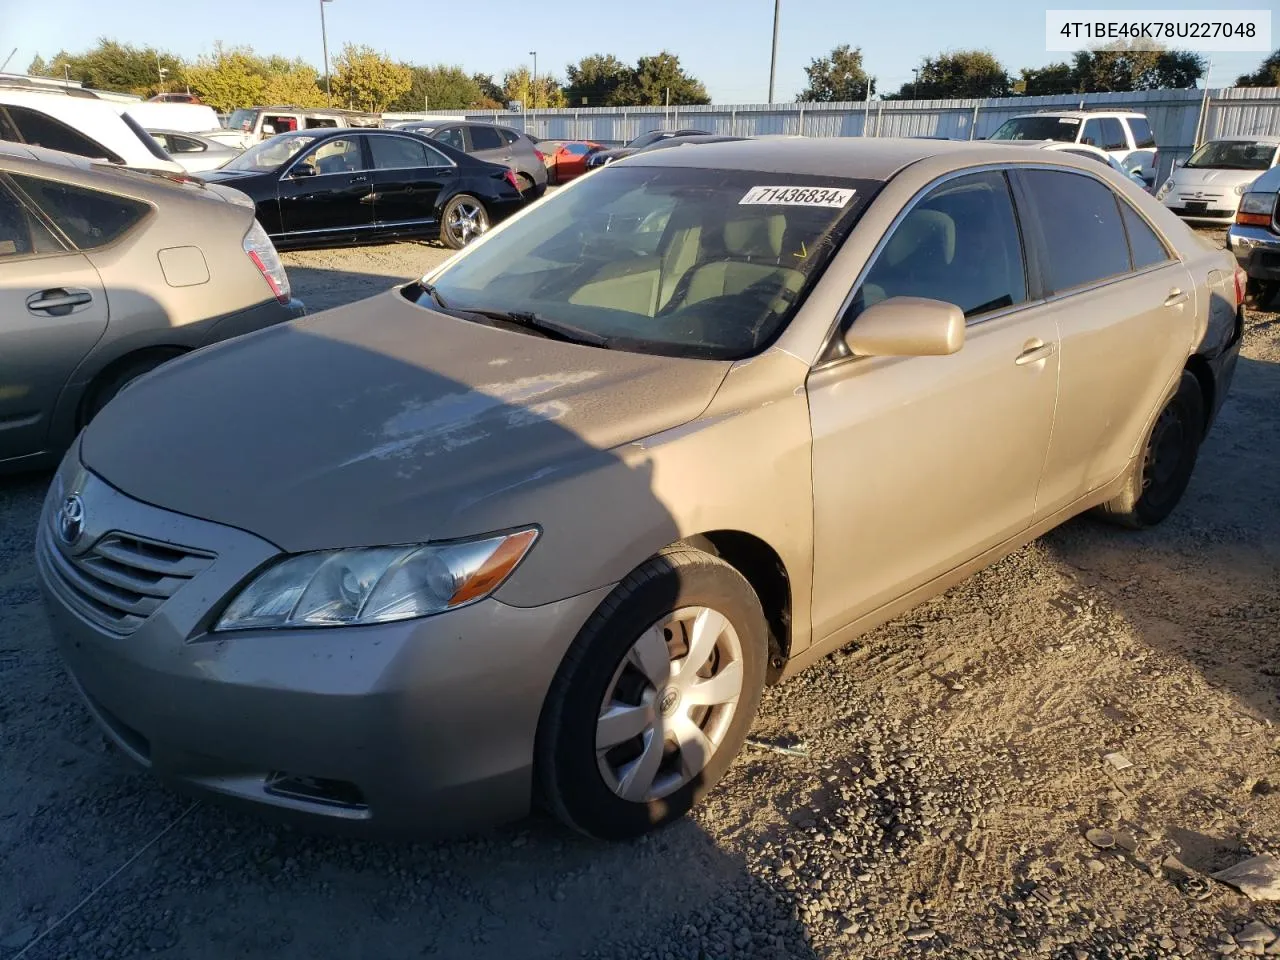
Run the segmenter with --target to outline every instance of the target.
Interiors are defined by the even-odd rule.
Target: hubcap
[[[722,742],[733,719],[743,683],[742,645],[727,617],[707,607],[689,607],[675,611],[641,633],[616,670],[601,703],[596,732],[597,765],[606,784],[621,798],[638,803],[661,798],[683,787],[703,771]]]
[[[464,245],[487,230],[488,224],[484,210],[478,204],[463,202],[453,207],[447,219],[447,227],[454,239]]]

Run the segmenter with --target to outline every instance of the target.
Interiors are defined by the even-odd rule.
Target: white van
[[[1019,115],[1006,120],[988,139],[993,140],[1048,140],[1083,144],[1099,148],[1121,164],[1126,173],[1138,172],[1147,184],[1153,184],[1156,172],[1156,142],[1145,114],[1128,111],[1097,111],[1065,110]]]
[[[156,102],[144,102],[127,105],[124,111],[146,129],[160,129],[180,132],[197,133],[220,130],[221,126],[216,111],[210,106],[197,104]]]
[[[159,170],[180,174],[185,172],[126,110],[128,105],[52,92],[41,92],[0,87],[0,139],[62,151],[93,159],[99,159],[134,168]]]

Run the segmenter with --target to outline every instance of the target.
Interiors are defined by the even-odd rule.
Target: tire
[[[441,213],[440,239],[443,244],[451,249],[461,249],[489,229],[489,219],[487,211],[481,201],[469,194],[458,194],[451,198],[445,205]]]
[[[598,839],[619,840],[643,834],[681,817],[719,781],[742,746],[759,704],[768,660],[767,626],[760,601],[745,578],[728,563],[700,551],[681,546],[667,549],[638,568],[612,591],[574,640],[552,683],[539,726],[535,761],[541,802],[567,826]],[[697,641],[709,657],[692,671],[672,673],[661,688],[648,678],[686,657]],[[600,723],[605,714],[635,713],[644,710],[648,726],[630,737]],[[733,689],[734,676],[741,676],[735,701],[696,706],[694,697],[709,702]],[[643,658],[634,651],[647,639],[656,643],[657,658]],[[653,776],[646,781],[644,759],[658,755]],[[702,678],[728,682],[714,693]],[[608,748],[598,756],[596,746],[602,737]],[[680,736],[687,749],[668,741]],[[620,794],[628,789],[637,795],[628,799]],[[695,727],[702,735],[687,735]]]
[[[1246,303],[1258,309],[1264,309],[1275,299],[1277,292],[1280,292],[1280,281],[1250,278],[1247,283],[1246,290]]]
[[[1206,416],[1203,393],[1194,375],[1184,370],[1176,392],[1158,415],[1144,446],[1143,453],[1119,495],[1101,507],[1103,515],[1112,522],[1135,529],[1151,527],[1163,521],[1173,510],[1183,496],[1192,474],[1205,428]]]
[[[88,425],[109,402],[134,381],[153,370],[176,355],[153,355],[142,357],[123,366],[95,386],[89,394],[84,407],[81,427]]]

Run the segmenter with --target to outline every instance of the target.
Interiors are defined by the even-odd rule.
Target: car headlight
[[[1161,186],[1156,194],[1156,200],[1163,200],[1173,188],[1174,182],[1173,177],[1169,177]]]
[[[513,532],[448,543],[365,548],[307,553],[284,558],[263,571],[236,596],[218,621],[214,631],[281,628],[310,628],[381,623],[422,617],[467,605],[489,596],[507,579],[531,549],[540,532],[534,527]]]
[[[1243,196],[1239,211],[1246,214],[1258,214],[1270,217],[1276,205],[1277,193],[1247,192]]]
[[[1242,196],[1247,193],[1251,184],[1246,183],[1237,185],[1233,188],[1237,196]]]

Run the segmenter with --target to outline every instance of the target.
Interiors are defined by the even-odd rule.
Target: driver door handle
[[[1175,287],[1170,290],[1167,298],[1164,302],[1164,306],[1169,307],[1181,305],[1189,299],[1189,293],[1184,292],[1179,288]]]
[[[1015,365],[1026,365],[1045,359],[1054,354],[1056,347],[1054,343],[1031,342],[1026,345],[1023,351],[1015,360]]]

